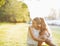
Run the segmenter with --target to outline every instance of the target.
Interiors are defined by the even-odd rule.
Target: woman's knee
[[[42,43],[44,42],[38,42],[38,46],[42,46]]]

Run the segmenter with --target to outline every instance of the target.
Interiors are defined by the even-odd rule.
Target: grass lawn
[[[19,23],[15,24],[7,23],[3,23],[1,24],[0,22],[0,46],[27,46],[26,42],[27,40],[28,27],[29,25],[25,23]],[[59,41],[60,37],[59,34],[60,36],[60,27],[52,26],[49,27],[52,29],[53,39],[54,37],[54,43],[55,43],[59,46],[60,46],[60,39]]]
[[[58,26],[51,26],[52,34],[53,34],[54,42],[58,45],[56,46],[60,46],[60,27]]]

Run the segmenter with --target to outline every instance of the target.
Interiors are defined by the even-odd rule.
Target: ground
[[[27,43],[27,38],[28,28],[29,24],[23,23],[14,23],[16,24],[10,23],[0,23],[0,46],[27,46],[26,41]],[[59,46],[60,46],[60,39],[59,41],[60,37],[59,34],[60,36],[60,27],[56,26],[51,26],[49,27],[53,30],[52,31],[54,42],[55,43]]]

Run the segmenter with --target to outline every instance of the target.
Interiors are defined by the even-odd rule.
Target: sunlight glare
[[[55,8],[57,12],[58,12],[59,7],[60,9],[59,3],[60,5],[59,1],[60,2],[59,0],[39,0],[41,1],[35,0],[21,0],[26,3],[30,12],[30,16],[31,18],[38,17],[44,17],[48,16],[51,11],[52,7],[54,10]],[[57,13],[57,14],[58,14],[58,13]]]

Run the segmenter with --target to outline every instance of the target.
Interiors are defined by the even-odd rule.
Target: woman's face
[[[33,20],[32,25],[35,27],[37,27],[37,22]]]
[[[41,24],[40,20],[38,21],[33,20],[33,23],[32,21],[33,26],[37,28],[41,28]]]
[[[40,29],[41,27],[41,21],[40,19],[37,23],[37,25]]]

